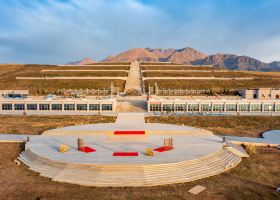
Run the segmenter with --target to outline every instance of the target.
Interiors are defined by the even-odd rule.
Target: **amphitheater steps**
[[[147,186],[152,186],[177,183],[187,182],[215,175],[233,168],[241,162],[241,158],[227,149],[225,148],[220,151],[211,155],[197,159],[175,163],[152,165],[93,165],[71,164],[62,163],[44,158],[34,153],[27,149],[19,155],[19,159],[32,170],[38,173],[42,176],[50,178],[54,181],[59,182],[64,182],[88,186],[109,187],[124,187],[128,186],[132,187]]]
[[[240,157],[249,157],[249,155],[244,149],[244,148],[231,142],[227,141],[226,142],[226,148],[231,152],[239,156]]]

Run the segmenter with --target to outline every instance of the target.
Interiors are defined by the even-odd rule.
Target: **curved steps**
[[[143,164],[132,165],[126,164],[113,165],[77,164],[72,164],[59,162],[42,157],[27,149],[20,154],[19,159],[32,170],[38,173],[42,176],[50,178],[54,181],[70,183],[88,186],[113,187],[127,187],[150,186],[188,182],[204,178],[218,174],[233,168],[241,162],[241,157],[231,152],[225,148],[213,154],[197,159],[174,163],[147,165]]]

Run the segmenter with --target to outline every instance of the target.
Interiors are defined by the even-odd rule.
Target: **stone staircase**
[[[141,72],[140,63],[137,61],[133,61],[135,62],[131,62],[130,71],[129,71],[125,86],[125,88],[124,92],[125,92],[131,89],[134,89],[140,92],[141,93],[143,93],[142,80],[142,76]]]
[[[122,101],[118,101],[116,109],[117,112],[146,112],[147,110],[147,105],[146,101],[140,100],[120,100]]]
[[[240,157],[249,157],[249,155],[244,149],[244,148],[231,142],[227,141],[226,142],[226,148],[231,152],[239,156]]]
[[[170,184],[188,182],[212,176],[228,170],[234,167],[240,163],[242,159],[238,156],[227,150],[227,148],[224,148],[213,154],[197,159],[174,163],[160,164],[99,164],[76,164],[59,162],[54,160],[47,159],[40,156],[27,149],[20,154],[19,159],[32,170],[40,174],[41,176],[50,178],[54,181],[59,182],[63,182],[77,184],[86,186],[109,187],[133,187],[152,186]]]

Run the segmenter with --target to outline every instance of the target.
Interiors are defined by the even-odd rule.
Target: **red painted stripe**
[[[169,151],[173,149],[173,147],[160,147],[153,150],[159,152]]]
[[[117,135],[123,135],[138,134],[145,134],[145,131],[114,131],[114,134]]]
[[[97,151],[96,150],[90,147],[84,146],[86,147],[83,147],[79,150],[85,152],[85,153],[89,153]]]
[[[113,156],[138,156],[138,152],[115,152],[114,151]]]

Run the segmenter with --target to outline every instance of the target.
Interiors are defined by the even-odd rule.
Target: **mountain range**
[[[121,53],[117,55],[113,55],[109,56],[100,62],[112,62],[133,61],[135,60],[149,62],[169,62],[177,64],[208,65],[212,65],[216,67],[233,70],[239,70],[262,71],[280,71],[280,61],[275,61],[270,63],[266,63],[251,57],[245,56],[241,56],[230,54],[224,54],[220,53],[212,55],[208,55],[189,47],[181,49],[163,49],[155,48],[157,49],[145,48],[135,48]],[[94,62],[91,59],[87,58],[80,61],[67,63],[73,65],[74,62],[75,65],[82,64],[89,64]]]

